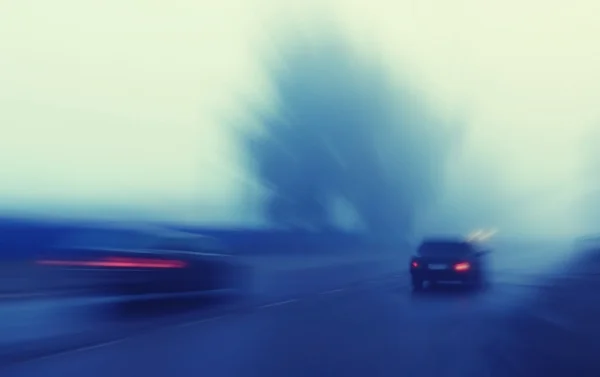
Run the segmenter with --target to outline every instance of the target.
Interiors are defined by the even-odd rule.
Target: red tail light
[[[467,262],[463,262],[454,265],[454,270],[457,271],[466,271],[470,269],[471,267],[471,265]]]
[[[419,263],[417,261],[413,261],[411,264],[412,267],[415,268],[419,267]]]
[[[92,267],[132,268],[183,268],[187,266],[186,262],[178,260],[154,259],[119,257],[107,257],[96,260],[39,260],[35,263],[42,265],[63,266]]]

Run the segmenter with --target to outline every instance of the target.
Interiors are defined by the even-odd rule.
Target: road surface
[[[424,377],[533,376],[598,377],[600,367],[596,352],[599,348],[597,319],[600,314],[594,293],[600,286],[592,271],[583,272],[563,271],[555,287],[547,280],[508,271],[494,275],[495,283],[488,291],[474,292],[454,287],[441,288],[420,294],[410,293],[407,275],[368,282],[343,289],[329,290],[297,299],[289,299],[235,311],[216,312],[209,316],[203,311],[189,313],[176,324],[161,326],[138,335],[126,336],[104,343],[5,367],[0,373],[4,377],[118,377],[211,376],[220,377],[391,376]]]

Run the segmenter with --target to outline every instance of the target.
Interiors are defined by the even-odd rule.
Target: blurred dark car
[[[491,251],[478,243],[461,240],[437,239],[426,239],[419,246],[414,256],[411,257],[409,265],[413,290],[423,290],[425,283],[434,284],[442,282],[456,282],[466,284],[475,287],[481,287],[486,283],[487,265],[484,257]]]
[[[226,252],[226,248],[215,238],[184,232],[161,229],[153,227],[105,227],[107,228],[83,230],[65,238],[50,251],[38,256],[36,262],[45,279],[64,280],[66,286],[114,296],[127,296],[155,298],[186,294],[230,294],[239,292],[240,268],[234,261],[233,257]]]

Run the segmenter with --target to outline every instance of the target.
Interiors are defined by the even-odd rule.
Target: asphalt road
[[[450,377],[507,376],[583,377],[600,375],[600,363],[597,359],[600,310],[594,293],[600,288],[600,279],[588,264],[588,271],[561,270],[556,281],[519,271],[503,270],[494,275],[494,283],[489,290],[474,292],[455,287],[444,287],[420,294],[411,294],[406,275],[370,282],[339,290],[331,290],[299,299],[284,300],[243,310],[215,312],[207,317],[205,310],[188,313],[175,325],[162,326],[144,333],[15,365],[0,371],[3,377],[37,377],[208,376],[223,377],[367,376]]]
[[[390,280],[337,291],[330,291],[301,300],[284,301],[242,312],[188,320],[175,326],[164,327],[148,333],[17,365],[2,371],[2,376],[54,377],[85,376],[93,377],[128,376],[274,376],[479,376],[512,375],[507,367],[504,375],[490,354],[496,342],[505,342],[506,318],[513,309],[512,303],[527,299],[532,294],[531,289],[507,284],[486,292],[474,293],[449,287],[418,295],[411,294],[406,284]]]

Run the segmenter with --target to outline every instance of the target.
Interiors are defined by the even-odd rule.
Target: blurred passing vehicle
[[[38,257],[36,261],[45,279],[60,279],[72,288],[82,288],[109,295],[144,297],[148,298],[181,294],[221,294],[237,292],[240,268],[236,264],[233,257],[227,254],[224,246],[215,238],[184,232],[174,231],[151,227],[103,227],[105,228],[84,230],[67,237],[49,251]]]
[[[437,239],[426,239],[419,246],[414,256],[411,257],[409,266],[413,289],[418,290],[424,289],[424,283],[434,284],[441,282],[458,282],[476,287],[481,286],[486,282],[486,262],[484,257],[490,251],[477,243],[461,240]]]

